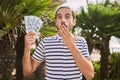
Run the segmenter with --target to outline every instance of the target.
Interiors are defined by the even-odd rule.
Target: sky
[[[66,0],[68,1],[60,6],[65,5],[69,6],[76,11],[77,11],[81,8],[79,7],[84,7],[84,9],[88,9],[87,8],[86,0]]]
[[[61,5],[68,5],[69,6],[76,11],[79,11],[80,7],[84,7],[84,8],[87,12],[87,5],[86,0],[66,0],[67,2]],[[88,0],[89,3],[93,3],[94,4],[99,3],[103,3],[107,0]],[[110,2],[114,2],[115,1],[120,2],[120,0],[110,0]]]
[[[86,0],[74,0],[74,3],[73,0],[67,0],[67,3],[65,4],[69,4],[72,8],[77,10],[81,7],[83,7],[87,9],[87,7]]]

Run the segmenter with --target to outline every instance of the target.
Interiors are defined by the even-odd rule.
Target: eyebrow
[[[57,16],[58,16],[62,14],[57,14]]]
[[[70,15],[70,13],[66,13],[68,14],[64,14],[66,15]],[[57,14],[57,16],[61,15],[62,14]]]
[[[70,13],[66,13],[68,14],[64,14],[66,15],[70,15]]]

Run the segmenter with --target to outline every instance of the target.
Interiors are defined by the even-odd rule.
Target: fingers
[[[69,32],[65,25],[61,25],[60,29],[59,30],[60,35],[63,36],[68,36],[69,34]]]
[[[34,32],[30,32],[25,35],[31,36],[34,36],[36,34]]]
[[[28,33],[27,35],[26,33],[25,40],[28,41],[33,41],[35,38],[35,34],[33,33]]]
[[[25,37],[25,47],[31,47],[33,43],[34,44],[35,43],[35,39],[36,37],[34,32],[30,32],[26,34]]]
[[[67,28],[66,29],[65,25],[62,25],[59,30],[59,33],[63,39],[67,40],[68,38],[68,40],[73,39],[71,40],[75,41],[75,36],[71,34]]]

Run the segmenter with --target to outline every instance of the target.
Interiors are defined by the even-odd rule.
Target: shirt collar
[[[61,40],[61,36],[58,34],[56,34],[56,38]]]

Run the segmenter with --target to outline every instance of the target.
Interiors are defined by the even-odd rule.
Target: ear
[[[74,25],[73,26],[77,25],[76,24],[76,19],[74,19],[73,22]]]

